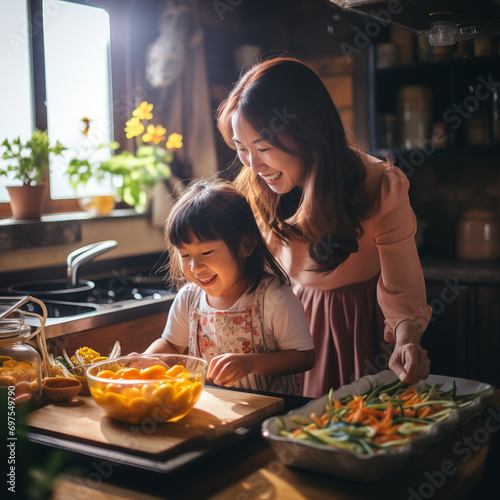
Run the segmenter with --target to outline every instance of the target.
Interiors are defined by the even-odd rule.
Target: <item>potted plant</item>
[[[21,181],[22,185],[7,187],[9,193],[13,219],[31,219],[40,218],[42,211],[46,184],[44,182],[49,172],[49,153],[60,155],[65,149],[58,140],[53,148],[49,144],[49,139],[46,131],[35,129],[30,139],[23,143],[19,137],[10,141],[6,138],[1,145],[4,149],[2,159],[8,161],[6,168],[0,167],[0,176],[6,175],[10,172],[14,173],[13,179]]]
[[[108,174],[113,178],[119,198],[135,208],[137,212],[141,213],[145,211],[148,203],[148,194],[158,181],[169,179],[171,175],[170,165],[173,160],[174,151],[182,147],[182,135],[175,133],[166,136],[167,131],[163,126],[150,123],[153,117],[152,110],[153,104],[144,101],[133,111],[131,119],[126,122],[125,132],[128,139],[135,138],[135,153],[126,150],[114,155],[109,159],[99,162],[91,161],[90,157],[82,159],[76,158],[70,161],[68,171],[71,184],[76,191],[78,186],[85,185],[90,179],[99,180]],[[116,151],[120,145],[113,140],[110,144],[96,146],[98,150],[104,146]],[[85,127],[83,131],[84,136],[88,134],[90,119],[84,118]]]

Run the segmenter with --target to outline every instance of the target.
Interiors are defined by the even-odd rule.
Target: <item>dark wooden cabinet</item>
[[[479,284],[460,285],[459,289],[453,287],[450,281],[445,280],[440,282],[427,282],[427,299],[433,310],[433,315],[422,340],[422,345],[427,349],[431,362],[431,373],[482,381],[500,387],[500,286]]]
[[[443,282],[435,283],[426,283],[427,297],[427,302],[432,308],[433,313],[429,324],[422,339],[422,346],[428,351],[428,355],[431,361],[431,373],[440,375],[453,376],[458,376],[459,371],[458,334],[458,312],[463,306],[465,299],[463,295],[456,297],[454,301],[447,298],[446,291],[446,287]]]
[[[480,333],[477,346],[478,360],[477,366],[479,373],[484,374],[484,379],[500,388],[500,287],[496,286],[481,286],[476,288],[477,292],[475,298],[475,308],[477,317],[478,329]]]

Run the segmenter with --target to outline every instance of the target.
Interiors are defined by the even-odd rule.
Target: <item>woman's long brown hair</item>
[[[225,141],[231,148],[236,149],[233,139],[232,118],[236,112],[251,125],[262,138],[274,146],[289,153],[296,153],[282,143],[281,139],[285,136],[293,141],[299,149],[304,160],[306,169],[301,200],[294,214],[290,217],[283,216],[279,208],[281,196],[270,189],[262,179],[248,168],[242,168],[234,183],[248,200],[263,230],[271,233],[271,244],[297,237],[309,242],[309,253],[314,262],[312,270],[318,272],[332,271],[358,249],[357,241],[362,234],[362,221],[365,217],[370,205],[364,189],[366,169],[357,151],[348,144],[340,117],[328,92],[321,80],[308,66],[293,58],[280,57],[266,61],[255,66],[242,76],[218,111],[218,127]]]

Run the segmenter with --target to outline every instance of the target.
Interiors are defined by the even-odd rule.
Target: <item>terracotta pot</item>
[[[29,185],[7,187],[10,198],[10,204],[13,218],[18,220],[23,219],[40,219],[43,209],[44,197],[46,185],[43,184],[33,186]]]

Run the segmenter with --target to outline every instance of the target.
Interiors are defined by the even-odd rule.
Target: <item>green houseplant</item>
[[[5,139],[1,145],[4,149],[2,159],[8,161],[5,168],[0,167],[0,176],[6,176],[10,172],[14,174],[12,179],[21,181],[21,186],[7,186],[11,201],[10,201],[13,217],[19,219],[39,218],[41,216],[46,186],[44,182],[49,172],[49,153],[60,155],[65,149],[58,140],[52,148],[49,143],[48,132],[36,129],[24,144],[19,137],[12,140]]]
[[[118,197],[133,207],[140,213],[145,211],[148,203],[148,194],[157,182],[171,177],[170,165],[173,160],[174,151],[182,147],[182,135],[175,133],[166,136],[166,129],[160,125],[151,125],[153,104],[144,101],[133,111],[131,119],[126,122],[125,132],[128,139],[135,139],[135,153],[126,150],[114,155],[109,159],[99,162],[93,162],[90,155],[85,159],[77,158],[70,161],[68,171],[71,184],[76,191],[78,186],[85,185],[91,179],[99,180],[110,174],[115,182]],[[110,143],[97,146],[96,150],[105,147],[115,150],[120,146],[115,140]],[[84,118],[85,127],[83,131],[84,136],[88,133],[90,119]]]

